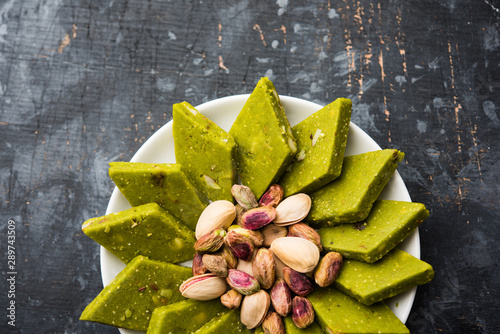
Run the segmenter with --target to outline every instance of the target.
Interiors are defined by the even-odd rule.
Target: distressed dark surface
[[[413,333],[499,333],[500,253],[500,161],[500,7],[496,0],[382,1],[125,1],[68,1],[4,0],[0,2],[0,244],[1,251],[0,332],[41,333],[118,333],[113,327],[77,321],[82,309],[101,291],[98,245],[80,232],[81,222],[91,217],[104,214],[113,186],[106,173],[109,161],[128,160],[152,133],[171,119],[171,104],[185,100],[195,105],[218,97],[250,92],[260,76],[270,76],[280,93],[325,104],[340,96],[353,99],[353,120],[384,148],[400,148],[407,156],[399,170],[414,201],[424,202],[432,214],[420,229],[422,258],[433,265],[437,275],[432,282],[419,288],[407,325]],[[16,221],[16,328],[7,325],[7,227],[9,218]]]

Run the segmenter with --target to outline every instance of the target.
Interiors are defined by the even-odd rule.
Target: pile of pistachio
[[[202,213],[197,224],[195,234],[197,240],[194,247],[196,252],[192,265],[193,277],[184,282],[180,287],[180,291],[184,297],[196,300],[208,300],[220,297],[222,304],[231,309],[241,307],[240,314],[241,322],[249,329],[255,328],[261,325],[265,333],[285,333],[283,318],[291,313],[294,324],[300,328],[306,328],[314,321],[315,315],[311,304],[305,296],[313,291],[315,281],[321,288],[330,285],[337,278],[343,263],[343,258],[339,253],[329,252],[320,259],[322,248],[320,237],[316,230],[301,222],[307,215],[311,207],[311,199],[307,194],[299,193],[283,199],[283,189],[279,185],[273,184],[258,202],[250,189],[242,185],[234,185],[231,191],[238,204],[222,200],[212,202]]]

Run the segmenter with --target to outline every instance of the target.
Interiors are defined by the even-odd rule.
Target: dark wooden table
[[[420,229],[422,259],[432,264],[437,272],[434,281],[419,288],[407,325],[413,333],[499,333],[500,253],[500,119],[500,5],[497,0],[325,1],[169,1],[151,0],[77,1],[1,0],[0,5],[0,239],[1,256],[0,333],[117,333],[116,328],[78,321],[81,311],[102,289],[99,261],[99,246],[80,231],[83,220],[104,214],[113,186],[106,173],[109,161],[128,160],[150,135],[171,119],[171,104],[185,100],[194,105],[220,97],[250,92],[261,75],[271,77],[281,95],[289,95],[325,104],[340,96],[353,99],[353,121],[385,148],[398,148],[407,154],[399,170],[414,201],[425,203],[432,214]],[[7,310],[12,299],[15,303],[15,327],[8,325]],[[8,268],[8,240],[15,249],[15,268]],[[15,230],[15,239],[8,239],[9,230]],[[15,270],[15,284],[7,280]],[[16,296],[7,296],[13,287]]]

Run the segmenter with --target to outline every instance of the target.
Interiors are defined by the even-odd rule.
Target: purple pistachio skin
[[[228,277],[225,279],[231,288],[244,295],[249,295],[257,292],[260,290],[260,286],[257,280],[252,276],[240,270],[234,269],[230,269],[228,272]]]
[[[343,258],[341,254],[336,252],[329,252],[320,260],[315,270],[314,276],[317,284],[321,287],[326,287],[332,284],[338,276],[340,272],[343,265]]]
[[[283,277],[285,281],[292,291],[299,296],[305,297],[306,296],[313,291],[313,284],[310,278],[306,274],[298,272],[288,267],[283,267]]]
[[[195,253],[194,260],[193,258],[192,270],[193,276],[196,276],[204,274],[208,272],[208,270],[204,265],[202,260],[203,254]]]
[[[244,235],[237,232],[238,231],[230,230],[227,234],[225,241],[226,245],[231,251],[235,257],[244,261],[251,261],[255,247],[250,237]]]
[[[277,278],[270,292],[271,301],[274,308],[277,313],[283,317],[286,317],[290,313],[292,306],[292,293],[290,289],[284,280],[280,278]]]
[[[283,198],[284,194],[284,190],[281,186],[277,184],[274,184],[270,186],[270,187],[264,194],[259,201],[259,205],[262,206],[271,206],[275,207],[280,203]]]
[[[254,208],[247,211],[242,215],[242,226],[248,229],[253,230],[259,229],[267,225],[273,221],[276,217],[276,209],[271,206],[264,206],[262,207]]]
[[[292,302],[292,319],[295,325],[299,328],[303,329],[309,326],[314,321],[315,315],[311,302],[306,298],[298,296],[295,296]]]

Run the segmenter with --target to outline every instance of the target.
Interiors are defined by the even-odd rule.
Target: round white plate
[[[174,145],[172,131],[172,121],[169,121],[149,138],[136,153],[130,161],[134,162],[163,163],[175,163]],[[228,132],[230,128],[249,96],[248,94],[232,96],[218,99],[200,105],[195,108]],[[324,106],[294,97],[280,96],[280,98],[291,126],[293,126]],[[353,155],[381,149],[375,141],[356,125],[351,122],[345,155]],[[416,287],[386,301],[390,308],[403,323],[407,321],[416,292]],[[101,270],[103,283],[105,287],[126,265],[101,246]],[[397,170],[379,198],[392,200],[411,201],[409,194],[403,181]],[[121,211],[130,208],[129,203],[115,186],[105,214]],[[420,244],[418,230],[417,228],[399,247],[399,248],[420,259]],[[120,328],[122,334],[131,334],[137,332]]]

